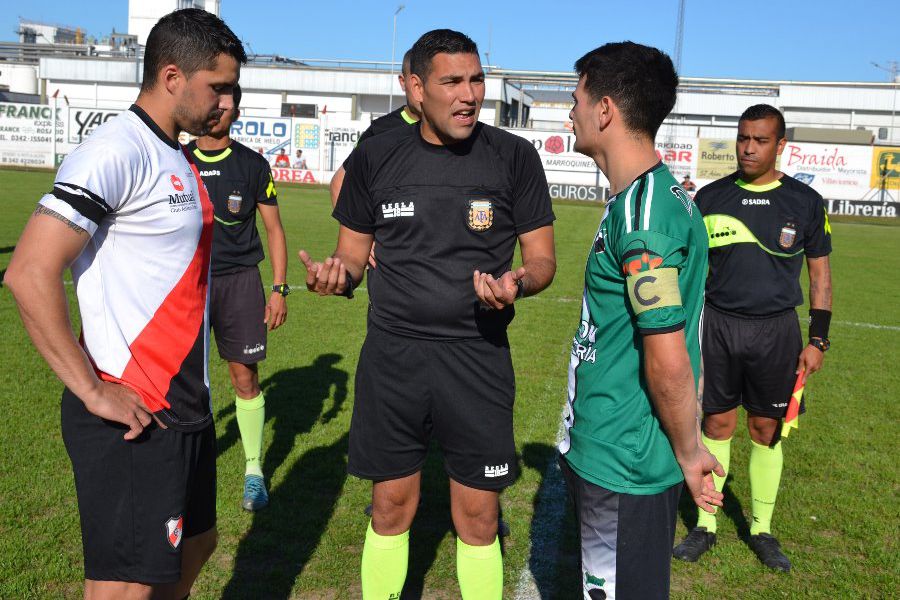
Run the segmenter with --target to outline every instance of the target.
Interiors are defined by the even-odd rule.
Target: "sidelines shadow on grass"
[[[309,560],[326,528],[345,484],[348,437],[346,433],[332,444],[308,450],[292,465],[276,487],[270,490],[270,502],[268,508],[253,514],[251,527],[237,548],[232,576],[223,593],[222,598],[288,598],[296,580]],[[333,366],[343,357],[337,354],[322,354],[309,366],[283,370],[274,374],[260,384],[266,395],[266,418],[273,420],[273,438],[262,463],[268,478],[281,467],[293,449],[296,436],[309,431],[318,423],[327,423],[339,413],[347,395],[348,373]],[[223,452],[239,440],[236,419],[232,419],[219,441],[219,453]],[[217,415],[218,420],[234,410],[233,403]],[[331,395],[334,386],[334,403],[323,413],[327,400]],[[235,504],[240,489],[235,485]]]
[[[422,471],[421,488],[422,499],[410,530],[410,545],[407,577],[401,595],[402,600],[421,599],[424,592],[424,578],[436,559],[438,548],[448,532],[453,530],[450,510],[449,483],[448,477],[444,469],[442,454],[433,442],[429,448]]]
[[[533,513],[530,529],[530,551],[528,564],[536,590],[542,600],[576,598],[581,596],[580,551],[577,531],[563,476],[557,464],[559,454],[556,447],[540,443],[528,443],[522,449],[522,459],[525,466],[535,470],[542,478],[533,499]]]
[[[731,475],[729,474],[722,491],[724,495],[723,506],[719,509],[717,518],[721,519],[723,514],[734,523],[738,537],[745,542],[749,542],[750,532],[750,525],[745,515],[741,502],[733,492],[730,483]],[[698,508],[691,497],[686,487],[684,487],[679,502],[678,510],[682,521],[689,532],[697,525]],[[681,542],[676,540],[676,544]]]
[[[232,575],[222,594],[222,599],[241,600],[251,598],[290,599],[292,588],[316,549],[333,513],[346,481],[346,462],[349,434],[345,433],[334,443],[307,451],[290,469],[278,486],[270,491],[270,502],[268,507],[254,514],[252,526],[237,548]]]
[[[262,381],[260,386],[265,396],[266,421],[273,420],[273,438],[262,461],[264,471],[268,478],[280,467],[292,449],[297,435],[311,431],[314,425],[327,423],[338,415],[347,396],[348,372],[334,367],[343,357],[338,354],[322,354],[309,366],[282,370]],[[241,439],[236,419],[230,419],[225,427],[225,431],[217,438],[218,456],[222,455]],[[220,422],[235,411],[235,404],[231,403],[218,412],[216,420]],[[325,412],[321,412],[330,395],[334,386],[333,405]]]

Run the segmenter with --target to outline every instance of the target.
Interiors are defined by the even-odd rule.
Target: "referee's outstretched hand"
[[[339,258],[329,257],[323,262],[314,262],[305,250],[300,250],[299,256],[307,271],[306,284],[308,290],[322,296],[340,294],[344,292],[347,282],[347,268]]]
[[[524,277],[526,271],[524,267],[520,267],[516,270],[504,273],[499,279],[495,279],[491,274],[482,273],[478,270],[473,271],[473,283],[476,294],[484,307],[499,310],[515,302],[518,290],[517,281]]]
[[[720,477],[725,476],[724,468],[712,454],[702,445],[698,444],[697,450],[692,457],[679,463],[683,473],[686,486],[693,500],[698,507],[707,512],[714,513],[716,506],[722,506],[724,494],[716,490],[712,474],[714,473]]]
[[[123,424],[130,429],[123,436],[125,440],[132,440],[138,437],[151,422],[155,420],[160,427],[166,429],[165,425],[147,408],[138,394],[127,386],[108,382],[100,382],[100,386],[92,397],[83,399],[86,408],[90,413],[107,420]]]

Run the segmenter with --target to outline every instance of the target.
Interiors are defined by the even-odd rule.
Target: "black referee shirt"
[[[787,175],[770,184],[759,186],[747,184],[739,179],[740,173],[735,173],[701,188],[695,196],[695,202],[703,215],[710,233],[709,272],[706,288],[706,301],[715,307],[728,312],[751,316],[762,316],[782,312],[802,304],[804,300],[799,280],[805,255],[812,258],[825,256],[831,253],[831,230],[822,198],[815,190]]]
[[[211,264],[212,275],[224,274],[255,266],[264,259],[264,253],[256,225],[256,212],[257,204],[277,205],[277,196],[269,164],[264,157],[235,140],[226,148],[222,150],[201,151],[194,140],[187,146],[194,159],[214,207],[214,227]]]
[[[416,124],[417,120],[406,111],[406,105],[401,107],[385,115],[374,120],[366,130],[358,138],[357,145],[367,139],[393,129]]]
[[[515,314],[511,306],[501,311],[481,309],[471,280],[475,269],[498,277],[511,267],[517,236],[553,223],[554,217],[545,176],[537,151],[527,140],[478,122],[470,139],[452,146],[435,146],[422,139],[419,126],[398,128],[366,140],[351,154],[345,180],[333,215],[341,224],[355,231],[374,234],[377,268],[369,271],[370,319],[374,325],[399,335],[444,340],[490,337],[502,333]]]

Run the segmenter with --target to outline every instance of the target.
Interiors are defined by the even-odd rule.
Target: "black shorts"
[[[210,324],[213,331],[220,356],[227,361],[245,364],[254,364],[266,358],[267,327],[264,322],[266,301],[259,269],[254,267],[230,273],[212,276],[210,286]]]
[[[724,413],[743,404],[748,414],[779,419],[783,418],[797,377],[795,372],[803,346],[797,314],[792,310],[768,317],[742,317],[724,313],[707,304],[704,311],[702,346],[704,386],[702,400],[704,412],[710,414]]]
[[[584,597],[598,600],[613,597],[619,600],[637,599],[644,600],[669,599],[670,568],[678,502],[683,484],[679,483],[657,494],[649,495],[634,495],[614,492],[585,480],[572,470],[565,458],[560,455],[558,461],[567,483],[568,494],[573,503],[580,536],[582,581]]]
[[[513,432],[514,374],[507,340],[491,343],[482,339],[447,342],[417,339],[391,334],[370,324],[361,352],[355,379],[355,400],[350,431],[348,472],[358,477],[379,481],[404,477],[422,470],[431,436],[436,438],[443,453],[445,470],[452,479],[469,487],[486,490],[500,490],[512,484],[518,473]]]
[[[67,389],[63,393],[61,410],[63,439],[73,466],[82,533],[85,579],[134,582],[153,584],[177,582],[181,575],[181,554],[183,540],[210,530],[216,524],[216,446],[214,425],[193,433],[160,428],[153,423],[134,441],[122,439],[128,428],[123,425],[104,420],[88,412],[81,401]]]

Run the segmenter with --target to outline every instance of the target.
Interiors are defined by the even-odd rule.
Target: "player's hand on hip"
[[[273,330],[283,325],[286,320],[287,312],[286,298],[280,292],[272,292],[265,308],[265,317],[264,321],[267,325],[269,331]]]
[[[799,356],[797,368],[794,374],[800,374],[802,369],[804,373],[803,378],[804,385],[808,376],[820,370],[822,366],[824,358],[824,353],[814,346],[807,344]]]
[[[495,279],[491,274],[482,273],[478,270],[473,271],[473,283],[476,294],[483,306],[499,310],[515,302],[518,291],[517,281],[523,277],[525,273],[524,266],[514,271],[509,271],[503,274],[499,279]]]
[[[679,464],[683,472],[685,483],[693,500],[698,507],[707,512],[714,513],[716,506],[722,506],[724,495],[716,490],[712,474],[724,476],[726,472],[718,461],[702,444],[698,444],[694,455],[684,460],[679,459]]]
[[[323,262],[314,262],[305,251],[301,249],[299,256],[307,271],[306,285],[308,290],[323,296],[328,295],[340,294],[345,290],[347,282],[346,273],[346,267],[339,258],[330,257]]]
[[[374,249],[375,247],[374,241],[370,250],[368,261],[368,265],[372,268],[376,268],[377,266]]]
[[[90,413],[107,420],[123,424],[130,429],[125,434],[123,439],[130,440],[137,438],[154,419],[163,430],[167,427],[153,415],[136,392],[124,385],[106,382],[101,382],[95,393],[83,400],[86,408]]]

